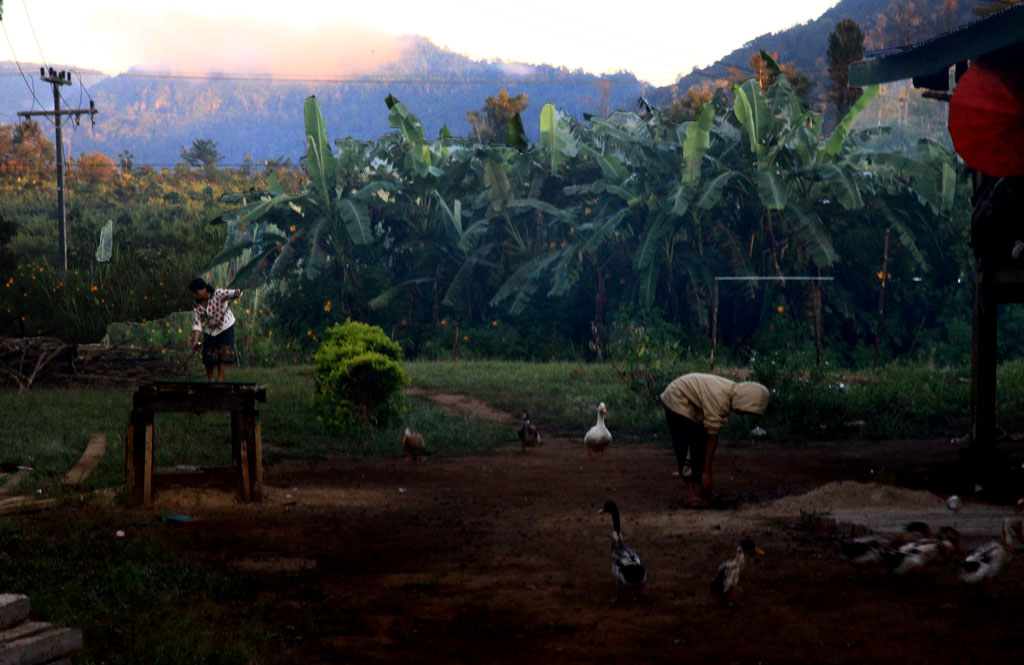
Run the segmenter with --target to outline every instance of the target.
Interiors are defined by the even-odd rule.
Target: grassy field
[[[895,365],[874,372],[850,375],[820,367],[810,370],[762,359],[751,377],[768,385],[772,392],[768,415],[761,418],[733,416],[722,435],[741,445],[752,440],[753,427],[766,430],[765,440],[794,442],[836,438],[887,438],[953,436],[967,432],[969,380],[967,370]],[[516,416],[525,408],[546,433],[579,436],[594,422],[598,402],[608,404],[608,423],[619,442],[665,440],[663,418],[656,394],[634,394],[611,365],[570,363],[543,364],[499,361],[441,362],[406,362],[406,369],[414,386],[432,391],[468,394]],[[260,407],[268,464],[283,459],[316,459],[328,453],[361,456],[398,455],[401,429],[408,425],[423,432],[435,455],[446,457],[485,452],[517,441],[508,426],[449,412],[423,399],[409,397],[404,418],[390,427],[354,429],[341,436],[323,430],[309,404],[315,388],[310,366],[237,369],[228,378],[267,386],[267,402]],[[35,471],[16,491],[52,495],[64,474],[75,464],[93,433],[105,434],[109,448],[95,473],[84,482],[84,490],[120,486],[123,481],[123,438],[130,411],[132,386],[76,388],[37,387],[28,391],[0,390],[0,461],[31,465]],[[228,462],[229,419],[220,413],[159,415],[156,465],[222,466]],[[999,425],[1010,433],[1024,429],[1024,363],[1014,362],[999,367]],[[722,373],[739,378],[740,371]]]

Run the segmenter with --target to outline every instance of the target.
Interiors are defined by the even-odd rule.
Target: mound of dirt
[[[861,508],[898,507],[910,510],[918,509],[922,510],[945,509],[945,500],[930,492],[915,490],[895,486],[844,480],[827,483],[804,494],[780,498],[763,509],[765,513],[789,516],[802,513],[826,513],[838,510],[848,510]]]

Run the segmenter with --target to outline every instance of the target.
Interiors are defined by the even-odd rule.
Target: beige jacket
[[[769,392],[764,385],[754,382],[738,382],[716,375],[697,373],[689,373],[681,376],[672,381],[661,394],[661,400],[665,407],[672,411],[703,425],[709,434],[716,434],[724,425],[731,411],[738,411],[762,415],[766,412]]]

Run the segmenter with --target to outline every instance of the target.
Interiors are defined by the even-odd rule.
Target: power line
[[[17,57],[4,23],[0,20],[0,29],[2,29],[10,50],[18,69],[20,75],[24,81],[34,101],[33,108],[37,104],[42,109],[43,105],[36,95],[34,88],[34,84],[30,83],[21,66],[20,62]],[[48,118],[47,119],[52,123],[54,122]]]
[[[22,0],[23,5],[27,21],[43,62],[44,66],[49,67],[35,31],[29,12],[26,1]]]

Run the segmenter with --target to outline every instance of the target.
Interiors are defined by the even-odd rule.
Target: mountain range
[[[729,78],[729,65],[747,71],[750,55],[762,49],[779,54],[780,61],[794,63],[817,83],[809,99],[823,108],[827,89],[827,37],[840,19],[852,18],[860,23],[870,42],[886,31],[884,15],[892,0],[843,0],[818,18],[776,33],[766,34],[738,47],[713,64],[685,75],[674,85],[656,88],[625,72],[599,76],[562,67],[474,60],[435,45],[423,37],[402,37],[401,56],[366,72],[333,79],[277,79],[267,76],[212,75],[196,78],[131,71],[114,76],[51,64],[55,68],[75,71],[74,85],[64,87],[62,107],[83,108],[93,99],[98,111],[94,127],[84,116],[79,126],[72,123],[64,133],[67,152],[72,156],[99,151],[114,159],[125,150],[133,155],[135,165],[171,166],[180,161],[180,151],[197,139],[213,139],[227,166],[240,164],[247,155],[257,161],[282,157],[297,161],[305,151],[302,110],[306,96],[317,95],[331,139],[350,137],[369,141],[390,131],[385,97],[392,94],[421,119],[428,136],[435,136],[444,125],[456,136],[470,136],[467,112],[483,108],[485,98],[505,87],[510,95],[527,94],[529,105],[522,118],[530,141],[538,140],[540,107],[549,101],[581,120],[585,113],[604,115],[615,109],[635,108],[640,97],[661,108],[692,86],[720,85]],[[52,108],[52,89],[38,80],[39,65],[0,62],[0,123],[17,123],[16,111]],[[937,12],[929,9],[943,5],[944,0],[922,0],[917,3],[920,14],[929,19],[917,30],[937,30]],[[955,12],[943,19],[954,25],[970,20],[970,9],[954,4]]]

